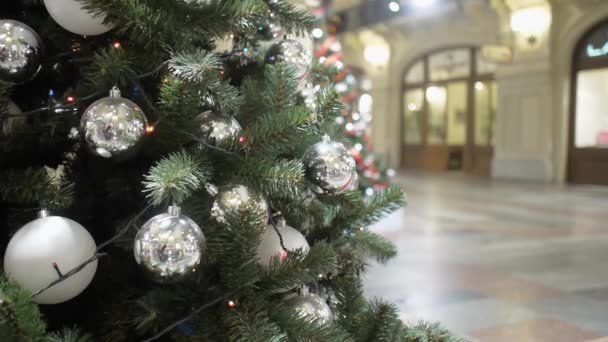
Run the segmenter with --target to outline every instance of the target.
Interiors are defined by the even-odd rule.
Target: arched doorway
[[[403,80],[402,121],[402,167],[435,171],[460,170],[486,176],[490,176],[490,167],[493,154],[494,132],[497,103],[496,83],[494,77],[495,65],[484,61],[477,47],[458,47],[439,50],[419,58],[406,69]]]
[[[604,22],[590,30],[578,43],[573,56],[573,64],[570,130],[568,168],[568,181],[575,183],[608,185],[608,45],[608,22]]]

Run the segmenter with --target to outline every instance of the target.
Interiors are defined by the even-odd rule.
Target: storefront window
[[[424,104],[424,93],[422,89],[414,89],[406,92],[404,96],[404,120],[405,124],[404,141],[407,144],[417,145],[422,143],[422,112]]]
[[[409,70],[406,75],[405,80],[405,82],[409,84],[418,83],[424,82],[424,61],[421,60],[413,65]]]
[[[494,128],[497,106],[496,85],[496,81],[477,81],[474,83],[475,99],[475,145],[480,146],[489,146],[493,145],[494,139]]]
[[[434,54],[429,57],[429,72],[431,81],[439,81],[457,78],[465,78],[470,76],[471,68],[470,55],[471,57],[471,50],[467,48],[463,48],[461,49],[452,49]]]
[[[606,94],[608,94],[608,68],[600,69],[579,71],[577,75],[577,88],[575,134],[575,147],[580,148],[608,148],[608,107],[606,101]]]

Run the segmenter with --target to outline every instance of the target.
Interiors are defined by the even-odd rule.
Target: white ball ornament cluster
[[[30,222],[18,230],[9,242],[4,258],[4,267],[6,275],[24,288],[34,293],[44,288],[60,278],[62,274],[66,274],[81,265],[96,254],[96,244],[89,232],[80,224],[68,218],[57,216],[49,216],[48,212],[43,210],[39,215],[38,219]],[[32,298],[34,302],[41,304],[58,304],[69,300],[75,297],[85,290],[92,280],[97,270],[97,260],[93,260],[77,272]]]
[[[263,234],[257,253],[258,263],[263,266],[268,266],[270,263],[273,257],[278,257],[282,261],[287,260],[289,252],[293,252],[297,250],[301,250],[303,254],[307,254],[310,248],[306,239],[299,231],[292,227],[288,226],[284,220],[280,220],[275,229],[272,225],[269,225]]]
[[[81,35],[100,35],[112,29],[103,23],[105,16],[90,12],[83,8],[83,4],[76,0],[44,0],[44,3],[51,17],[63,28],[73,33]]]

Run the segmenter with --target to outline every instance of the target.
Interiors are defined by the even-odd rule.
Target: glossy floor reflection
[[[438,175],[407,175],[397,179],[408,195],[408,207],[387,218],[372,229],[397,243],[400,255],[383,266],[372,262],[365,281],[368,296],[385,298],[399,305],[403,321],[438,321],[456,333],[475,341],[599,341],[608,342],[608,228],[608,187],[542,185],[510,182],[496,182],[454,174]]]

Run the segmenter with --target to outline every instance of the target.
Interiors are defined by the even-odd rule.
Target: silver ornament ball
[[[206,261],[206,254],[205,237],[200,227],[190,218],[181,214],[179,206],[170,206],[168,212],[153,217],[144,224],[137,234],[134,243],[134,256],[137,263],[156,281],[162,283],[172,283],[183,279],[194,273],[200,264]]]
[[[0,79],[7,82],[20,83],[30,80],[37,75],[41,68],[42,43],[37,33],[27,25],[17,21],[4,19],[6,20],[0,20]]]
[[[83,137],[90,152],[95,155],[105,158],[122,159],[131,155],[135,152],[146,132],[148,122],[145,115],[139,106],[133,102],[120,96],[120,90],[115,87],[110,92],[110,96],[101,99],[93,103],[87,108],[82,116],[80,126]]]
[[[350,190],[357,178],[356,167],[356,163],[344,145],[340,143],[331,141],[326,135],[321,142],[317,143],[305,152],[303,159],[307,179],[311,190],[318,194],[326,194],[333,195],[343,193]]]
[[[213,146],[217,146],[229,140],[234,138],[241,133],[241,127],[237,121],[231,116],[222,116],[217,114],[212,111],[207,111],[197,116],[196,121],[198,128],[198,133],[202,142],[201,147],[204,147],[205,144]]]
[[[268,218],[269,214],[268,204],[261,194],[243,185],[237,184],[224,186],[217,191],[216,197],[211,210],[211,215],[217,220],[222,223],[226,223],[226,215],[235,216],[245,213],[251,213],[260,217],[266,222]]]
[[[274,43],[268,51],[265,57],[265,62],[268,64],[285,64],[291,66],[295,72],[295,75],[298,80],[303,80],[309,73],[312,63],[312,55],[302,44],[297,41],[288,39]]]
[[[293,309],[300,317],[308,319],[314,319],[321,324],[326,324],[333,320],[333,315],[331,310],[324,299],[312,293],[308,293],[303,295],[294,295],[286,298],[285,303]]]

